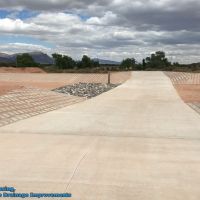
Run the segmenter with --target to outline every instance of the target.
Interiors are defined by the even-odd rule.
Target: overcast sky
[[[79,59],[84,53],[94,58],[110,59],[120,61],[124,58],[129,57],[134,57],[139,61],[153,52],[160,50],[165,51],[169,59],[173,61],[178,61],[182,63],[200,62],[200,0],[181,0],[177,1],[173,0],[86,0],[84,1],[76,0],[0,0],[0,52],[11,53],[15,52],[42,51],[49,54],[56,52],[70,55],[75,59]]]

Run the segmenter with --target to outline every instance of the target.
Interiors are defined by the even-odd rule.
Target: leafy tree
[[[54,59],[54,64],[60,69],[64,69],[77,68],[75,67],[80,68],[84,68],[99,67],[100,65],[99,66],[99,61],[94,60],[90,59],[91,58],[85,55],[83,56],[81,61],[75,61],[70,57],[69,56],[55,53],[51,55]]]
[[[143,61],[143,65],[145,62],[145,64],[147,67],[156,68],[162,68],[170,66],[171,64],[165,56],[165,53],[161,51],[156,52],[155,54],[151,54],[151,57],[148,57],[144,60],[146,61]]]
[[[17,67],[35,67],[39,66],[39,64],[35,62],[31,55],[27,53],[23,53],[25,54],[17,55],[16,59]]]
[[[62,55],[60,54],[54,53],[53,55],[52,53],[53,60],[54,58],[54,63],[58,68],[62,69],[63,65]]]
[[[83,55],[81,62],[81,67],[84,68],[91,68],[92,66],[92,62],[90,58],[86,55]]]
[[[77,61],[76,64],[76,65],[78,69],[82,67],[82,62],[81,61]]]
[[[63,69],[73,68],[76,67],[76,62],[70,57],[66,55],[63,55],[55,53],[53,54],[52,55],[54,59],[55,64],[58,68]]]
[[[136,60],[133,58],[127,58],[122,61],[120,66],[122,67],[120,68],[133,69],[134,68],[136,64]]]
[[[76,67],[76,63],[71,57],[64,55],[62,59],[63,59],[63,66],[64,64],[63,68],[72,68]]]

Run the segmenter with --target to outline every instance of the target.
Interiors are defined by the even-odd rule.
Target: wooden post
[[[111,76],[110,69],[108,72],[108,84],[112,83],[111,82],[111,78],[110,80]]]

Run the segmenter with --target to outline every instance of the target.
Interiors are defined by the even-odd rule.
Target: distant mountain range
[[[27,54],[30,54],[36,63],[45,64],[49,65],[53,64],[53,58],[46,54],[42,52],[30,52]],[[0,63],[15,63],[16,61],[16,59],[17,55],[21,55],[22,53],[13,54],[11,55],[3,53],[0,53]],[[102,65],[120,65],[120,62],[113,61],[109,60],[97,59],[99,58],[95,58],[92,60],[98,61]]]
[[[99,64],[104,65],[120,65],[120,62],[108,60],[99,59],[97,58],[92,59],[95,61],[99,61]]]
[[[30,52],[27,54],[30,54],[36,63],[45,64],[53,64],[53,59],[49,56],[46,54],[42,52]],[[11,55],[3,53],[0,53],[0,62],[5,63],[15,63],[16,61],[16,59],[17,55],[21,55],[22,53],[13,54]]]
[[[13,62],[13,58],[11,57],[12,56],[4,53],[0,53],[0,62],[5,63],[9,63]]]

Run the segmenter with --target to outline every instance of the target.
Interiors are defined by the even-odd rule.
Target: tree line
[[[173,63],[172,65],[171,61],[170,63],[166,57],[165,52],[161,51],[158,51],[154,53],[149,57],[147,57],[141,61],[143,62],[138,64],[134,58],[127,58],[122,61],[120,66],[123,68],[131,69],[136,70],[155,69],[166,69],[173,65],[178,65],[178,63]]]
[[[54,60],[54,65],[58,67],[60,69],[65,69],[82,68],[92,68],[99,67],[100,65],[98,61],[92,59],[86,55],[83,55],[82,59],[80,61],[76,61],[71,58],[70,56],[53,53],[52,56]]]
[[[124,59],[118,67],[119,70],[137,70],[156,69],[167,69],[173,66],[178,66],[179,64],[178,63],[174,63],[172,64],[166,57],[165,52],[161,51],[157,51],[150,56],[143,59],[141,63],[138,63],[135,58],[128,58]],[[82,59],[78,61],[75,61],[74,59],[67,55],[57,54],[59,53],[57,53],[52,54],[52,55],[54,62],[54,66],[58,68],[59,69],[83,69],[87,68],[88,69],[93,68],[97,68],[100,66],[99,61],[92,59],[86,55],[83,55]],[[28,53],[24,53],[26,54],[17,55],[16,61],[16,65],[20,67],[34,67],[39,66],[39,64],[35,62],[33,58]]]
[[[160,51],[157,52],[151,55],[151,56],[144,59],[143,59],[142,63],[137,63],[135,59],[136,58],[127,58],[122,61],[120,65],[121,68],[128,68],[126,69],[133,68],[144,69],[148,67],[153,68],[161,67],[159,68],[161,68],[170,66],[171,64],[166,57],[164,52]],[[100,67],[99,61],[92,59],[86,55],[83,55],[82,59],[80,61],[76,61],[69,56],[56,53],[55,52],[52,56],[54,61],[54,65],[61,69],[82,68]],[[38,66],[39,64],[35,62],[33,58],[27,53],[23,53],[25,54],[17,55],[16,62],[18,66],[24,67],[28,66],[32,67],[34,66]]]

